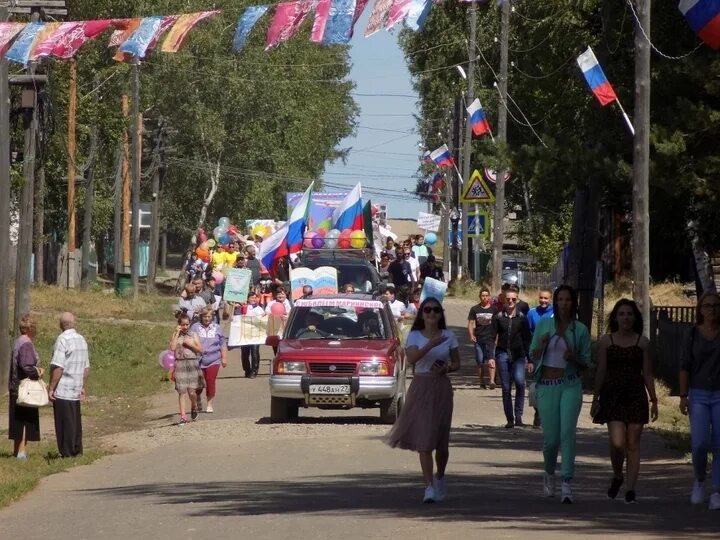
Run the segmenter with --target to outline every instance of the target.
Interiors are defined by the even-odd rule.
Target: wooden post
[[[75,183],[76,177],[76,120],[77,98],[77,64],[74,58],[69,61],[70,70],[68,107],[67,176],[68,181],[67,192],[67,202],[68,224],[67,247],[68,254],[67,259],[67,288],[75,288],[76,262],[75,257],[76,241]]]
[[[10,167],[10,97],[8,75],[8,62],[3,55],[0,59],[0,289],[6,293],[0,295],[0,388],[3,393],[7,387],[10,361],[10,332],[9,301],[10,275],[9,255],[10,247],[10,202],[11,190]],[[8,11],[6,6],[0,6],[0,23],[8,20]]]
[[[133,123],[131,135],[132,149],[131,166],[132,188],[132,200],[131,261],[131,273],[133,293],[133,298],[137,299],[139,292],[139,259],[140,225],[141,153],[141,140],[142,123],[139,104],[140,94],[139,60],[136,56],[132,61],[132,93],[131,118]]]
[[[650,107],[651,87],[650,70],[651,54],[650,45],[645,36],[651,36],[651,0],[635,0],[638,21],[635,32],[635,106],[634,123],[635,131],[633,161],[633,234],[632,239],[633,255],[632,262],[634,289],[634,298],[643,317],[645,335],[649,335],[650,313],[650,298],[649,294],[650,280],[649,247],[649,184],[650,144]]]
[[[509,51],[510,2],[504,2],[501,8],[500,59],[500,69],[498,85],[500,100],[498,107],[498,133],[496,139],[500,151],[504,152],[504,146],[507,141],[507,111],[506,107],[507,99]],[[505,180],[506,170],[505,166],[500,166],[497,171],[496,184],[496,197],[493,230],[493,251],[492,294],[500,293],[503,259],[505,204]]]
[[[129,100],[127,95],[123,95],[122,100],[122,109],[126,122],[127,128],[123,135],[123,152],[122,175],[122,240],[121,259],[120,257],[122,273],[128,273],[130,270],[130,198],[131,194],[130,179],[130,158],[129,135],[131,129],[131,125],[129,121]]]
[[[161,241],[160,250],[161,250],[160,257],[161,272],[166,272],[167,266],[167,230],[163,230],[161,234]]]

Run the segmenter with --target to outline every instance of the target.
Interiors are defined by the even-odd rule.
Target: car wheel
[[[289,417],[290,410],[289,403],[290,400],[283,398],[275,397],[271,397],[271,410],[270,414],[272,422],[284,422],[288,421]]]
[[[391,399],[383,400],[380,405],[380,417],[382,422],[386,424],[394,424],[401,410],[403,403],[403,396],[399,392]]]
[[[287,416],[288,420],[297,420],[299,416],[299,402],[296,400],[287,400],[286,406],[287,412]]]

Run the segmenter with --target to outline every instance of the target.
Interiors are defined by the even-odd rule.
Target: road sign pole
[[[480,224],[479,205],[475,203],[474,207],[474,211],[476,216],[475,226],[475,230],[476,238],[473,239],[474,277],[475,282],[479,282],[480,278],[480,242],[481,244],[480,235]]]

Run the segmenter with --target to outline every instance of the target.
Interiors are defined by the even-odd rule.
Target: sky
[[[370,5],[356,25],[351,44],[350,56],[353,64],[350,77],[356,84],[354,97],[361,110],[358,120],[357,136],[344,139],[340,144],[339,148],[352,148],[346,165],[340,162],[326,164],[323,180],[335,186],[339,184],[346,186],[348,190],[358,182],[362,183],[364,200],[371,199],[374,204],[381,203],[388,204],[388,218],[417,218],[418,212],[428,206],[414,196],[417,172],[422,152],[418,147],[420,140],[416,133],[416,122],[413,116],[416,110],[417,95],[412,88],[410,75],[395,35],[383,30],[365,39],[364,33],[371,10]],[[376,94],[402,95],[406,97],[380,96]],[[325,191],[333,191],[332,187],[326,186]]]

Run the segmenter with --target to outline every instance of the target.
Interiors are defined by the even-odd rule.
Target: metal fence
[[[669,385],[673,392],[678,392],[678,379],[679,363],[683,344],[690,330],[695,322],[695,307],[689,306],[654,306],[651,310],[651,319],[650,323],[651,333],[651,343],[654,354],[655,376],[660,378]]]

